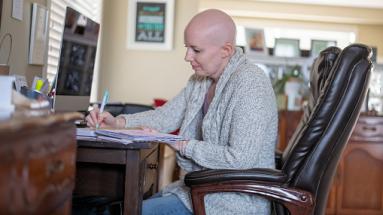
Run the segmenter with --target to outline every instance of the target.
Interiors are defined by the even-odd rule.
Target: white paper
[[[12,87],[14,79],[14,77],[12,76],[0,76],[0,111],[12,112],[14,110],[14,106],[12,103]]]
[[[12,9],[12,17],[21,21],[23,20],[23,4],[24,0],[13,0]]]
[[[124,144],[128,144],[133,143],[133,142],[134,141],[117,138],[106,136],[97,135],[95,131],[96,131],[95,129],[86,127],[88,128],[77,128],[76,131],[76,136],[77,140],[82,140],[101,141],[107,141],[120,143]]]
[[[134,142],[130,140],[128,140],[115,138],[106,136],[97,136],[97,140],[101,140],[115,142],[125,144],[129,144]]]
[[[97,135],[95,133],[95,129],[87,128],[77,128],[76,130],[76,134],[77,136],[88,137],[97,137]]]
[[[19,92],[20,92],[21,88],[24,87],[28,87],[27,80],[26,82],[26,77],[24,76],[19,75],[15,75],[15,83],[16,91]]]
[[[162,143],[173,144],[179,141],[187,140],[181,136],[169,134],[162,133],[158,133],[150,132],[142,130],[118,129],[100,129],[96,130],[91,128],[77,128],[77,139],[90,140],[88,139],[95,140],[103,140],[127,144],[135,142],[158,142]]]
[[[97,137],[106,136],[118,139],[131,141],[136,142],[160,142],[169,144],[173,144],[177,142],[178,141],[180,141],[187,140],[181,136],[169,134],[161,133],[150,132],[142,130],[132,130],[126,129],[114,130],[103,129],[99,130],[96,130],[95,133],[99,136]]]

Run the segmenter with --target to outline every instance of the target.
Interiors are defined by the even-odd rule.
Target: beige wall
[[[208,8],[220,8],[232,15],[237,24],[264,25],[277,25],[321,29],[353,31],[357,33],[357,42],[378,47],[378,60],[383,63],[383,52],[379,50],[383,50],[383,9],[359,9],[348,7],[331,7],[311,5],[272,3],[244,0],[175,0],[176,6],[175,14],[174,47],[173,51],[146,51],[128,50],[126,46],[127,16],[128,4],[126,0],[114,0],[104,2],[103,27],[102,31],[103,37],[101,42],[100,75],[98,92],[98,100],[104,89],[109,89],[111,93],[111,101],[133,102],[151,104],[153,97],[172,98],[182,88],[192,72],[188,64],[183,61],[184,54],[183,39],[183,28],[191,17],[198,11]]]
[[[21,21],[15,19],[11,17],[12,7],[12,0],[3,0],[3,4],[1,22],[0,36],[2,37],[5,33],[9,33],[13,35],[13,40],[12,51],[10,59],[10,74],[15,74],[22,75],[26,76],[29,86],[31,86],[34,76],[42,76],[43,72],[43,66],[28,65],[29,39],[30,29],[31,7],[32,3],[35,2],[45,6],[47,5],[47,0],[24,0],[23,9],[23,20]],[[10,44],[9,39],[5,39],[3,46],[0,50],[0,64],[4,64],[6,61]]]
[[[357,32],[356,41],[368,45],[378,47],[378,54],[377,58],[379,63],[383,63],[383,9],[373,8],[356,8],[336,6],[323,6],[313,5],[293,4],[262,2],[247,0],[200,0],[200,9],[215,7],[223,10],[233,16],[237,24],[246,25],[281,26],[286,26],[334,30],[352,31]]]
[[[309,4],[297,4],[277,2],[265,2],[254,0],[200,0],[200,7],[201,9],[214,7],[222,9],[234,16],[239,17],[267,18],[285,20],[310,21],[316,21],[332,23],[365,24],[383,24],[383,16],[382,9],[374,8],[357,8],[337,6],[328,6]]]
[[[378,63],[383,64],[383,25],[358,25],[358,30],[359,34],[358,41],[361,43],[368,44],[366,45],[377,47],[378,52],[377,59]]]
[[[284,25],[339,29],[354,30],[358,33],[357,41],[378,48],[378,61],[383,64],[383,14],[383,10],[373,9],[358,9],[339,7],[310,6],[276,3],[260,3],[255,1],[235,0],[175,0],[174,48],[170,51],[147,51],[127,50],[126,45],[128,0],[104,0],[104,12],[103,16],[101,49],[99,86],[96,95],[99,99],[103,90],[107,88],[111,91],[111,101],[133,102],[151,104],[154,97],[159,97],[169,99],[181,90],[188,78],[193,73],[190,67],[184,60],[183,29],[187,22],[196,12],[205,8],[220,8],[232,14],[237,23],[250,23],[255,24],[259,23],[275,25],[284,24]],[[3,6],[0,33],[0,37],[9,31],[13,36],[13,45],[10,63],[11,74],[25,75],[30,85],[34,76],[42,76],[43,66],[28,65],[28,57],[31,2],[36,2],[43,5],[47,5],[48,0],[24,0],[23,15],[22,21],[11,18],[12,0],[3,0]],[[9,40],[5,40],[3,46],[0,50],[0,64],[5,62],[9,47]]]
[[[183,60],[185,50],[183,42],[183,30],[188,21],[198,10],[198,0],[175,0],[174,47],[171,51],[129,50],[126,48],[128,5],[128,1],[124,0],[114,0],[112,1],[104,1],[102,28],[102,32],[100,60],[100,71],[98,94],[98,100],[102,95],[103,89],[109,89],[111,96],[111,101],[133,102],[147,104],[151,104],[154,98],[158,97],[168,99],[174,97],[185,85],[188,78],[192,73],[191,67]]]

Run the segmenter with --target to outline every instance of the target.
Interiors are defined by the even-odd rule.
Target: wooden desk
[[[107,142],[96,142],[92,141],[78,140],[77,159],[77,165],[76,184],[74,194],[77,196],[102,196],[107,197],[112,200],[123,200],[123,214],[128,215],[132,214],[137,215],[141,214],[141,210],[142,200],[157,192],[157,187],[159,151],[158,144],[152,143],[135,143],[126,145],[117,143]]]
[[[73,122],[76,119],[80,119],[81,115],[76,113],[66,114],[54,114],[48,115],[37,112],[32,113],[18,114],[7,120],[0,121],[0,214],[71,214],[71,201],[75,178],[75,161],[76,145],[75,126]]]

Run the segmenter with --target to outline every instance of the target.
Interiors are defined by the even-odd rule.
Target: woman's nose
[[[184,60],[187,62],[191,62],[193,60],[193,56],[191,51],[189,50],[191,49],[187,49]]]

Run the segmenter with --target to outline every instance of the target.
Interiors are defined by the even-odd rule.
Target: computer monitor
[[[94,21],[72,8],[66,7],[65,25],[62,39],[58,73],[57,72],[55,83],[55,94],[53,107],[55,111],[86,111],[89,105],[96,54],[100,25]]]

